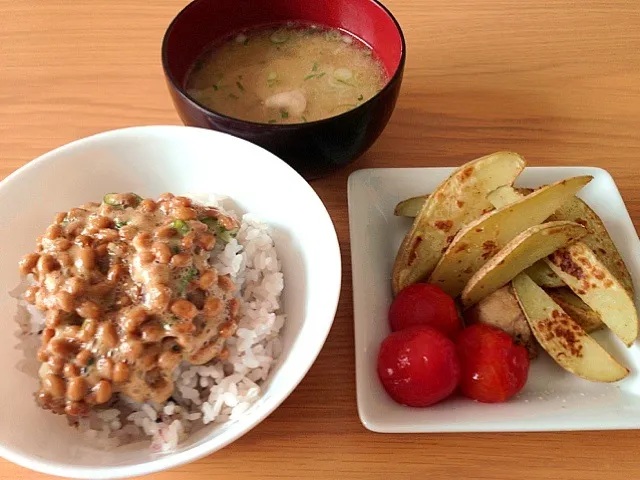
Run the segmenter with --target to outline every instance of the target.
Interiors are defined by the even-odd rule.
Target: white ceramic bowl
[[[220,449],[244,434],[270,414],[296,387],[313,363],[325,340],[334,319],[341,284],[341,258],[335,229],[323,204],[310,186],[291,168],[272,154],[243,140],[213,131],[179,126],[151,126],[112,131],[77,141],[50,152],[24,166],[0,183],[0,230],[4,233],[0,258],[0,308],[6,318],[0,339],[0,404],[0,456],[21,465],[45,473],[76,478],[118,478],[151,473],[192,461]],[[12,321],[18,309],[16,299],[9,294],[19,283],[17,264],[22,255],[33,249],[35,240],[52,220],[55,213],[101,197],[111,191],[133,191],[145,196],[156,196],[165,191],[177,193],[206,192],[230,195],[243,210],[257,214],[274,228],[273,236],[283,265],[285,288],[283,299],[287,321],[283,330],[284,351],[266,385],[262,397],[242,419],[216,427],[209,425],[194,434],[172,454],[151,454],[148,443],[121,447],[107,452],[91,447],[79,433],[66,425],[66,419],[37,408],[33,395],[37,388],[36,378],[24,372],[26,365]]]

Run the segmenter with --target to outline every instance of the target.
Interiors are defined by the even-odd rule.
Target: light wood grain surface
[[[343,253],[344,271],[342,295],[335,324],[323,351],[303,383],[277,411],[249,434],[215,455],[152,478],[214,478],[467,479],[629,479],[638,477],[640,435],[636,431],[515,434],[384,435],[367,432],[358,420],[355,394],[352,307],[346,185],[349,172],[365,167],[452,165],[498,149],[515,149],[535,165],[593,165],[607,168],[617,181],[636,225],[640,221],[639,160],[640,154],[640,3],[634,0],[584,0],[580,2],[552,0],[386,0],[406,32],[408,55],[404,85],[394,117],[375,147],[352,166],[334,176],[313,183],[335,220]],[[134,125],[179,123],[165,88],[160,61],[160,41],[167,25],[186,0],[0,0],[0,176],[5,176],[38,155],[74,139],[109,129]],[[0,479],[41,479],[45,477],[0,460]]]

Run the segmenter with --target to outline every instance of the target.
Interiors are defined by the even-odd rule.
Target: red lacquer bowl
[[[210,128],[246,139],[267,149],[287,162],[308,180],[328,174],[349,163],[369,149],[383,131],[394,109],[401,85],[406,55],[405,41],[399,24],[388,10],[376,0],[195,0],[184,8],[171,23],[165,34],[162,47],[162,63],[172,99],[182,120],[186,125]],[[263,25],[285,23],[289,21],[307,22],[345,30],[370,45],[387,70],[389,80],[385,87],[373,98],[350,111],[327,119],[302,124],[261,124],[233,118],[206,108],[187,95],[184,86],[189,68],[201,53],[212,43],[241,30]]]

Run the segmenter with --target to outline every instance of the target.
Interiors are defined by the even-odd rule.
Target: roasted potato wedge
[[[633,282],[630,274],[620,254],[601,219],[585,202],[575,196],[557,210],[553,217],[554,220],[563,220],[572,221],[585,226],[590,233],[580,240],[590,248],[606,268],[615,276],[625,289],[630,296],[634,296]]]
[[[597,214],[582,200],[574,196],[562,205],[548,220],[553,221],[572,221],[582,225],[590,232],[580,240],[591,249],[597,257],[621,283],[630,296],[634,297],[633,281],[627,268],[604,224]],[[522,192],[510,186],[503,186],[490,193],[488,198],[496,208],[515,202],[523,196]],[[549,273],[540,263],[537,267],[540,272],[532,272],[532,279],[538,283],[538,279],[545,283],[540,286],[552,288],[552,283],[556,285],[560,279],[543,275]]]
[[[466,324],[483,323],[497,327],[509,334],[514,340],[518,344],[525,346],[529,353],[530,358],[535,358],[538,353],[537,343],[532,333],[528,323],[516,298],[512,290],[511,285],[506,285],[483,299],[475,305],[464,312],[463,316]]]
[[[458,230],[467,223],[493,208],[486,197],[489,192],[502,185],[511,184],[524,168],[525,162],[522,157],[514,153],[501,152],[486,156],[468,163],[459,168],[432,193],[424,204],[399,250],[394,265],[392,279],[392,286],[395,293],[405,287],[428,277]]]
[[[534,335],[543,349],[564,369],[576,375],[591,381],[602,382],[614,382],[625,378],[630,371],[621,365],[592,338],[565,312],[530,278],[525,274],[519,274],[512,283],[517,298]]]
[[[493,257],[486,262],[471,278],[462,292],[461,297],[463,308],[468,308],[510,282],[514,277],[539,260],[543,259],[560,248],[576,241],[587,234],[587,230],[577,223],[565,221],[555,221],[532,226],[510,241]]]
[[[544,260],[542,260],[537,262],[527,269],[525,272],[535,283],[544,288],[559,288],[565,286],[565,284],[551,269]]]
[[[451,296],[457,297],[474,273],[511,240],[528,228],[541,223],[592,179],[591,175],[572,178],[546,186],[504,207],[486,214],[467,225],[459,231],[436,266],[428,281],[438,285]]]
[[[595,312],[567,287],[545,290],[548,295],[573,319],[588,333],[602,329],[604,325],[599,315]]]
[[[413,197],[402,201],[397,204],[394,210],[394,216],[403,216],[413,218],[417,216],[422,208],[428,197],[428,195],[422,195],[424,196]]]
[[[553,253],[546,260],[551,269],[564,281],[569,288],[598,314],[605,325],[629,347],[638,337],[638,317],[634,302],[624,287],[597,257],[591,249],[581,242],[577,242]]]
[[[412,218],[416,217],[429,195],[425,195],[412,197],[402,201],[397,204],[394,210],[394,216],[402,216]],[[533,189],[527,188],[515,188],[515,191],[523,195],[527,195],[533,191]]]

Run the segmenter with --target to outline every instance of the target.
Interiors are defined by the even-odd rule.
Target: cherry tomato
[[[389,322],[392,331],[398,331],[413,325],[426,325],[434,327],[452,339],[462,330],[462,324],[454,300],[438,286],[424,283],[417,283],[409,286],[400,291],[394,299],[389,310]]]
[[[399,403],[414,407],[425,407],[438,402],[449,396],[457,387],[460,375],[460,367],[454,343],[438,330],[427,326],[414,326],[392,334],[383,341],[379,352],[377,365],[378,375],[385,389],[392,399]]]
[[[508,334],[497,328],[486,324],[479,323],[469,326],[458,335],[456,344],[461,366],[460,389],[465,396],[478,401],[488,403],[504,402],[519,392],[524,386],[527,380],[529,365],[529,354],[524,346],[516,345]]]

